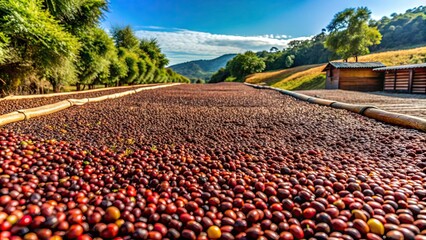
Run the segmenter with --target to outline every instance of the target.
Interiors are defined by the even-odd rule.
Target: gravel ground
[[[426,118],[426,94],[404,94],[380,92],[372,92],[368,93],[362,92],[339,90],[308,90],[304,91],[296,91],[310,96],[314,96],[326,99],[334,100],[349,103],[353,103],[373,105],[378,107],[384,110],[394,112],[416,116]]]
[[[31,99],[9,100],[0,100],[0,115],[12,112],[17,110],[36,107],[49,104],[55,103],[64,100],[73,98],[77,99],[84,98],[90,98],[127,91],[135,88],[139,88],[142,86],[128,86],[130,87],[123,88],[91,92],[82,92],[74,94],[65,95],[54,97],[43,97]],[[153,85],[146,85],[149,86],[155,86]]]

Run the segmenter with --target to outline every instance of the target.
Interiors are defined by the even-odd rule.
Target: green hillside
[[[280,87],[291,89],[298,88],[316,88],[324,85],[320,83],[325,79],[311,72],[312,75],[301,74],[302,79],[292,79],[290,82],[281,80],[287,77],[270,73],[281,73],[285,75],[290,74],[295,71],[299,73],[299,69],[303,69],[310,65],[320,64],[339,59],[338,55],[325,47],[325,43],[331,33],[323,29],[321,33],[309,39],[303,40],[294,40],[288,43],[288,47],[282,50],[275,49],[275,51],[262,51],[256,53],[257,57],[264,62],[265,67],[261,70],[266,74],[256,74],[252,76],[248,76],[249,81],[257,81],[265,77],[265,84],[272,85],[276,84]],[[379,20],[369,19],[368,24],[372,29],[377,28],[382,36],[381,43],[377,45],[369,46],[370,53],[377,53],[394,50],[400,50],[426,46],[426,6],[420,6],[415,8],[409,9],[404,13],[400,14],[392,14],[388,17],[384,17]],[[414,63],[425,61],[422,57],[422,53],[414,53],[409,55],[414,59],[405,59],[396,54],[389,59],[384,56],[382,62],[390,62],[386,65],[393,65],[402,64],[407,62]],[[232,74],[230,68],[225,68],[214,74],[210,82],[218,82],[236,79],[241,80],[242,78]],[[299,80],[303,81],[311,79],[316,80],[308,84],[302,84]],[[360,58],[360,62],[370,56],[382,56],[384,55],[369,55]],[[253,73],[258,72],[246,67],[245,72]],[[363,54],[367,53],[369,49],[365,49]],[[253,63],[259,60],[254,58]],[[240,63],[235,66],[242,66]],[[375,61],[381,59],[372,59]]]
[[[416,8],[408,9],[405,13],[399,14],[394,13],[389,17],[385,16],[376,22],[372,20],[371,24],[376,26],[382,35],[382,40],[380,44],[371,48],[372,51],[377,51],[412,48],[414,46],[419,46],[426,45],[426,6],[420,6]]]
[[[325,86],[325,75],[322,71],[326,64],[316,64],[314,65],[307,65],[274,71],[253,74],[246,77],[245,82],[256,84],[260,84],[291,90],[300,90],[323,89]],[[359,62],[379,61],[388,66],[410,64],[414,64],[426,62],[426,47],[412,49],[383,52],[366,55],[359,58]],[[354,59],[349,59],[349,61],[354,61]]]
[[[200,79],[209,80],[212,75],[221,68],[224,67],[229,60],[236,56],[236,54],[226,54],[214,59],[208,60],[200,60],[192,61],[174,65],[169,67],[176,72],[187,77],[191,79]]]

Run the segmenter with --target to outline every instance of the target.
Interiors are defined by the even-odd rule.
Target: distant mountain
[[[191,79],[200,79],[209,80],[211,76],[221,68],[225,66],[227,62],[236,56],[236,54],[226,54],[214,59],[208,60],[197,60],[183,63],[174,65],[169,67],[174,71]]]

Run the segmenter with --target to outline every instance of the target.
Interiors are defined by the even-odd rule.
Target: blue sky
[[[172,64],[199,59],[207,59],[216,57],[226,53],[237,53],[249,50],[257,51],[268,50],[273,46],[283,48],[293,39],[303,39],[319,33],[330,21],[336,13],[350,7],[367,6],[372,12],[372,17],[377,19],[395,12],[401,13],[408,9],[422,5],[426,5],[426,0],[262,0],[110,0],[110,9],[101,25],[107,29],[113,26],[120,26],[131,25],[141,38],[156,38]]]

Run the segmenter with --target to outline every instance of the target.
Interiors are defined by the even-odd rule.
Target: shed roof
[[[378,68],[385,67],[385,65],[383,63],[379,62],[329,62],[323,70],[324,71],[328,70],[331,66],[337,69],[347,69],[370,68]]]
[[[380,71],[397,70],[409,69],[422,68],[426,68],[426,63],[420,63],[422,64],[417,64],[403,65],[395,66],[383,67],[372,69],[375,71]]]

